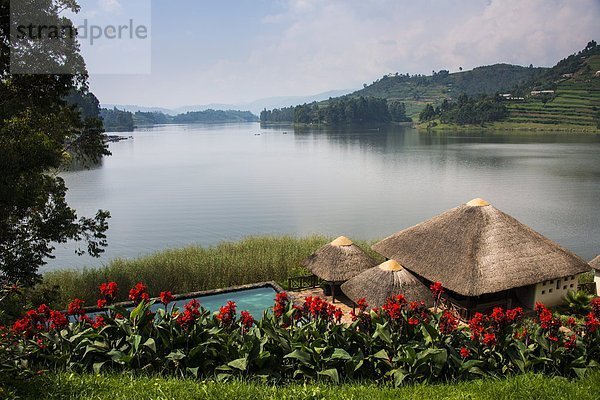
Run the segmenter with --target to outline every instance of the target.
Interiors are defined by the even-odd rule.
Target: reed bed
[[[209,247],[191,246],[163,251],[150,255],[134,259],[115,259],[103,267],[61,270],[46,273],[38,290],[57,289],[58,295],[55,303],[56,307],[63,307],[74,298],[81,298],[91,306],[98,297],[98,287],[102,282],[113,281],[119,285],[119,300],[125,300],[129,289],[138,282],[145,282],[151,295],[157,295],[162,291],[168,290],[174,293],[182,293],[220,288],[265,281],[275,281],[286,288],[288,277],[305,275],[309,272],[300,265],[301,261],[319,248],[333,239],[319,234],[305,237],[280,236],[276,237],[249,237],[237,242],[225,242]],[[362,241],[356,243],[377,260],[382,260],[369,248],[372,243]]]

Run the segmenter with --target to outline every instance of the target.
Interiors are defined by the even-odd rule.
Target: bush
[[[581,324],[572,317],[565,324],[541,303],[536,306],[536,318],[525,321],[522,309],[505,310],[497,307],[490,315],[476,314],[465,327],[449,312],[433,313],[421,303],[407,303],[402,295],[392,297],[380,309],[371,309],[361,300],[357,312],[351,312],[352,324],[341,324],[342,311],[318,298],[307,297],[302,304],[293,304],[285,293],[277,294],[273,308],[258,321],[246,312],[237,313],[235,302],[230,302],[214,314],[202,309],[195,299],[180,310],[169,307],[170,293],[162,293],[159,300],[149,300],[145,285],[139,284],[129,292],[131,299],[139,302],[132,311],[111,305],[117,286],[106,284],[101,287],[101,301],[108,305],[105,313],[90,319],[82,307],[83,301],[76,299],[69,305],[68,315],[75,321],[69,323],[64,315],[45,306],[30,311],[10,328],[4,328],[0,345],[2,375],[14,377],[21,367],[35,372],[47,370],[72,370],[77,372],[134,371],[192,377],[241,378],[259,378],[277,382],[297,380],[323,380],[335,382],[352,380],[390,382],[397,386],[407,382],[443,382],[486,376],[498,377],[512,374],[534,372],[571,377],[579,376],[596,367],[600,352],[600,299],[592,300],[592,310]],[[149,307],[160,300],[165,305],[154,315]]]

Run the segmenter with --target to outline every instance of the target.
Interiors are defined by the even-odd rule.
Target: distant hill
[[[585,49],[562,60],[543,74],[535,78],[523,87],[517,87],[515,92],[523,97],[523,101],[511,101],[507,103],[509,114],[508,123],[558,125],[577,127],[595,127],[600,129],[600,47],[595,41],[591,41]]]
[[[386,75],[364,88],[349,95],[353,97],[366,96],[378,97],[405,103],[408,116],[414,117],[429,103],[438,103],[446,99],[451,100],[463,93],[471,96],[479,94],[493,94],[497,92],[511,91],[515,86],[524,84],[544,74],[547,69],[543,68],[525,67],[506,64],[496,64],[494,65],[478,67],[472,70],[453,73],[443,70],[430,76],[418,75],[409,76],[400,74]]]
[[[596,132],[600,129],[600,46],[594,41],[590,41],[584,49],[558,62],[554,67],[543,70],[540,74],[535,74],[527,81],[519,83],[509,90],[505,90],[504,94],[484,97],[478,96],[469,98],[462,94],[456,100],[432,100],[420,114],[419,119],[424,127],[438,129],[457,128],[461,126],[488,126],[497,129],[581,131]]]
[[[157,112],[169,115],[175,115],[190,112],[203,111],[211,109],[214,110],[247,110],[257,115],[264,109],[272,109],[325,100],[331,97],[337,97],[345,95],[354,91],[354,89],[346,89],[344,90],[335,90],[307,96],[291,96],[271,97],[258,99],[251,102],[227,104],[217,103],[201,105],[188,105],[171,109],[159,107],[151,107],[135,105],[102,104],[102,108],[111,109],[116,108],[120,110],[127,111],[134,113],[139,111],[144,112]]]

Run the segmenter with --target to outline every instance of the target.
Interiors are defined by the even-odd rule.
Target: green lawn
[[[17,388],[0,394],[0,398],[16,396],[27,399],[101,399],[120,400],[175,399],[291,399],[295,400],[312,399],[508,399],[558,399],[581,400],[600,398],[600,372],[596,372],[583,379],[570,381],[566,379],[530,374],[498,380],[489,379],[455,384],[435,385],[424,384],[404,387],[397,389],[369,384],[347,384],[339,386],[320,384],[296,384],[288,386],[275,387],[267,384],[242,382],[221,383],[210,381],[206,382],[171,378],[133,377],[125,375],[96,375],[53,374],[20,384]]]

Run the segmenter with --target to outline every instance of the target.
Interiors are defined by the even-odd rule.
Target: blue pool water
[[[193,299],[197,299],[202,307],[212,312],[218,312],[220,307],[226,305],[228,301],[234,301],[237,306],[237,313],[239,317],[241,311],[248,311],[257,320],[261,319],[264,311],[270,309],[273,305],[275,297],[277,293],[273,287],[269,286],[255,288],[238,290],[229,292],[188,298],[180,300],[174,301],[167,306],[169,311],[176,307],[182,310],[187,303]],[[154,313],[160,308],[164,308],[164,304],[156,303],[150,308]],[[103,312],[94,312],[87,315],[93,318],[96,314],[100,314]],[[75,321],[75,317],[71,316],[69,318],[71,322]],[[128,307],[129,311],[133,308]]]
[[[256,320],[260,319],[264,311],[272,307],[277,292],[271,286],[248,289],[198,297],[196,297],[202,307],[213,312],[217,311],[229,301],[234,301],[237,306],[237,310],[238,316],[241,311],[249,311]],[[183,300],[179,300],[169,304],[169,311],[173,305],[181,310],[192,298]],[[154,311],[165,306],[161,304],[156,304],[151,308]]]

